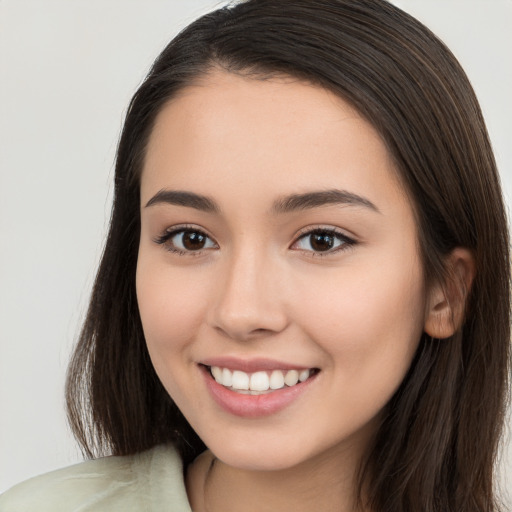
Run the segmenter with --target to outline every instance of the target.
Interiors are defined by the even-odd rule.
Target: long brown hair
[[[493,469],[505,414],[509,378],[510,344],[509,240],[498,173],[479,105],[466,75],[447,47],[420,22],[383,0],[249,0],[209,13],[187,27],[164,49],[130,103],[117,153],[114,201],[109,233],[86,318],[68,373],[67,394],[69,419],[76,436],[87,456],[132,454],[165,442],[175,442],[186,463],[205,448],[164,389],[153,370],[146,348],[135,293],[135,276],[140,229],[139,180],[147,144],[157,113],[176,93],[206,74],[213,67],[258,78],[287,74],[331,90],[353,105],[380,132],[415,208],[426,280],[446,281],[445,256],[456,247],[469,248],[476,261],[476,277],[467,300],[465,321],[456,334],[446,341],[423,337],[407,377],[387,406],[381,428],[361,471],[369,507],[380,512],[489,512],[499,510],[493,489]]]

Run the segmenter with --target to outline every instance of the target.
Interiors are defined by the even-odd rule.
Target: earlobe
[[[459,329],[463,322],[467,299],[475,275],[476,269],[473,254],[466,248],[455,248],[446,259],[447,278],[445,282],[434,283],[431,287],[428,295],[424,331],[433,338],[442,339],[450,337]]]

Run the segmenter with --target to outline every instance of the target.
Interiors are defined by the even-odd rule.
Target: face
[[[375,430],[382,410],[400,384],[409,367],[424,327],[426,299],[412,207],[398,180],[390,156],[376,131],[344,101],[324,89],[291,79],[253,80],[218,71],[183,91],[161,110],[150,139],[141,180],[141,234],[137,272],[137,296],[148,349],[158,377],[200,437],[219,459],[235,467],[250,469],[282,469],[315,459],[360,453]]]

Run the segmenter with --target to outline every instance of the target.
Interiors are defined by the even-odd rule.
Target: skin
[[[356,468],[376,430],[382,410],[405,377],[423,330],[443,329],[450,335],[453,319],[440,286],[426,289],[417,244],[417,234],[412,205],[400,184],[390,156],[376,131],[348,104],[328,91],[287,77],[255,80],[215,70],[199,83],[182,91],[161,110],[151,135],[141,180],[141,234],[137,274],[137,296],[150,357],[164,386],[209,449],[188,470],[187,487],[192,506],[196,511],[307,510],[353,510]],[[239,418],[219,408],[208,391],[198,363],[209,357],[232,356],[242,359],[264,357],[321,370],[307,390],[282,411],[260,418]],[[334,189],[347,191],[372,203],[375,209],[363,204],[326,204],[284,213],[275,211],[274,204],[287,195]],[[217,203],[218,211],[203,211],[187,206],[149,201],[163,189],[192,192],[206,196]],[[173,253],[181,239],[179,235],[162,244],[154,241],[168,230],[184,225],[209,236],[204,250]],[[356,242],[350,245],[336,240],[340,251],[314,252],[304,228],[334,229]]]

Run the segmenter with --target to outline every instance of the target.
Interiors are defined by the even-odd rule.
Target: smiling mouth
[[[270,371],[260,371],[249,373],[239,370],[233,370],[217,366],[208,366],[204,365],[213,379],[219,384],[228,389],[237,393],[249,395],[258,395],[271,393],[282,389],[289,388],[306,381],[318,373],[320,370],[316,368],[306,369],[299,369],[281,370],[277,369]]]

